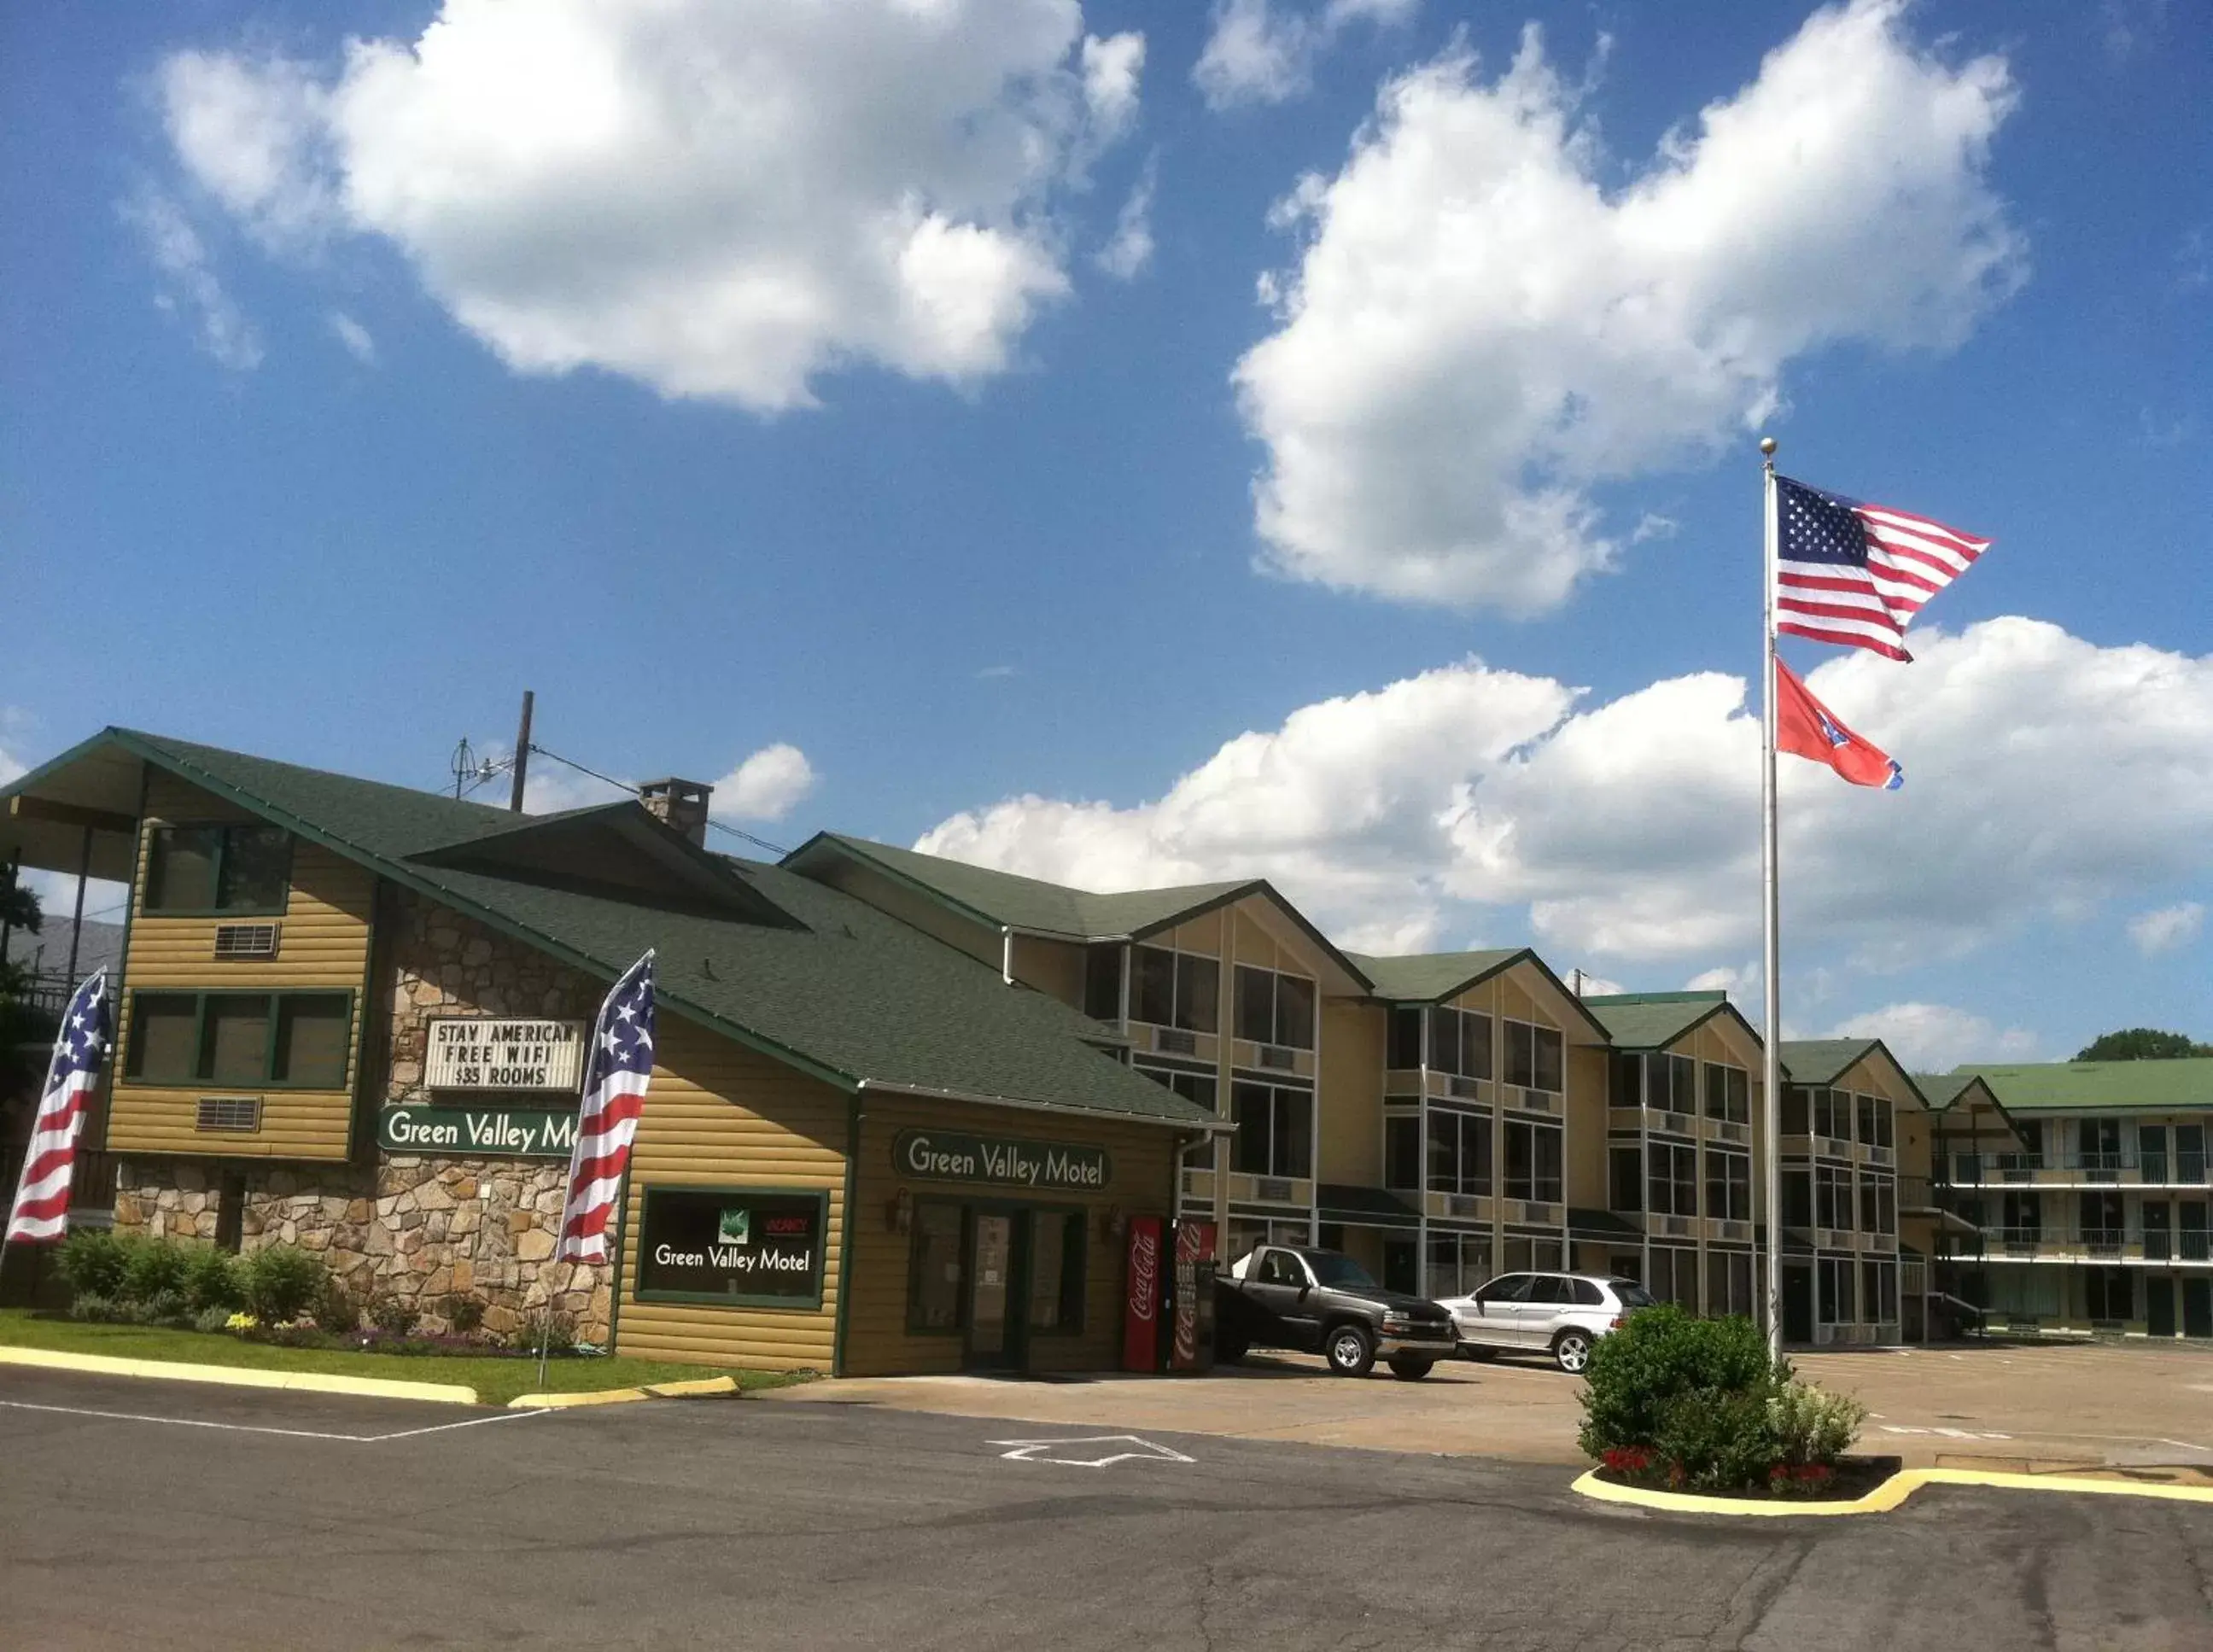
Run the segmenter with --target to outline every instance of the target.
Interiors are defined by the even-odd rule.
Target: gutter
[[[897,1095],[1049,1113],[1063,1118],[1077,1117],[1106,1121],[1163,1126],[1204,1136],[1234,1134],[1235,1124],[1220,1119],[1202,1124],[1192,1120],[1073,1107],[1067,1105],[972,1093],[910,1083],[862,1079],[855,1087],[859,1093]]]

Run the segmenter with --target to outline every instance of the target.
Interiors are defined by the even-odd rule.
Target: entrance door
[[[2146,1322],[2149,1336],[2172,1338],[2176,1334],[2177,1327],[2173,1280],[2160,1277],[2148,1277],[2146,1280],[2147,1297]]]
[[[1383,1241],[1382,1253],[1383,1269],[1381,1282],[1386,1289],[1410,1295],[1420,1295],[1419,1253],[1417,1241],[1410,1239],[1387,1238]]]
[[[974,1217],[969,1277],[971,1295],[967,1322],[966,1364],[977,1369],[1009,1369],[1019,1363],[1018,1328],[1014,1322],[1017,1301],[1013,1289],[1015,1222],[1010,1215],[978,1212]]]
[[[1806,1264],[1785,1265],[1783,1276],[1783,1310],[1784,1341],[1797,1344],[1810,1344],[1814,1338],[1813,1278],[1811,1267]]]
[[[2204,1277],[2189,1277],[2181,1281],[2183,1334],[2188,1337],[2213,1338],[2213,1281]]]

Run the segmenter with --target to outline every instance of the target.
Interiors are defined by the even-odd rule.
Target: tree
[[[2094,1040],[2073,1058],[2078,1061],[2110,1061],[2163,1059],[2213,1056],[2213,1045],[2196,1043],[2186,1034],[2143,1027],[2134,1027],[2108,1033]]]

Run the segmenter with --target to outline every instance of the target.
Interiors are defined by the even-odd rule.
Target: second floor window
[[[1314,1045],[1315,988],[1310,978],[1241,964],[1235,972],[1235,1034],[1240,1039],[1310,1051]]]
[[[1429,1191],[1459,1195],[1490,1195],[1492,1178],[1491,1121],[1489,1116],[1432,1107],[1429,1114],[1430,1150],[1428,1180]]]
[[[1751,1158],[1748,1155],[1709,1149],[1706,1156],[1706,1215],[1711,1217],[1736,1221],[1750,1221],[1752,1215]]]
[[[1645,1106],[1662,1111],[1692,1113],[1696,1112],[1695,1084],[1698,1067],[1691,1058],[1662,1052],[1647,1056],[1645,1068]]]
[[[1430,1032],[1428,1064],[1432,1070],[1451,1075],[1476,1079],[1489,1079],[1492,1073],[1491,1021],[1487,1015],[1438,1006],[1428,1011]]]
[[[1707,1118],[1743,1125],[1750,1122],[1749,1076],[1746,1069],[1710,1062],[1703,1066],[1704,1111]]]
[[[143,910],[149,913],[282,913],[285,905],[290,869],[291,839],[283,829],[258,824],[158,826],[149,833],[147,878]]]
[[[1277,1178],[1303,1179],[1310,1175],[1313,1096],[1310,1091],[1240,1082],[1232,1086],[1232,1116],[1237,1126],[1231,1168],[1240,1173]]]
[[[1849,1170],[1826,1166],[1817,1166],[1814,1175],[1817,1225],[1826,1228],[1850,1229],[1854,1226],[1852,1177]]]
[[[1133,946],[1131,951],[1131,1016],[1132,1020],[1210,1034],[1218,1030],[1219,962],[1214,958],[1148,946]]]
[[[1648,1143],[1649,1163],[1649,1209],[1656,1214],[1692,1216],[1698,1215],[1698,1183],[1695,1148],[1654,1141]]]
[[[125,1073],[131,1082],[149,1085],[212,1085],[336,1089],[344,1088],[351,1044],[351,998],[345,992],[194,993],[144,991],[132,995]]]
[[[1505,1196],[1512,1199],[1556,1204],[1561,1199],[1564,1130],[1558,1125],[1509,1119],[1505,1125]]]
[[[1510,1085],[1558,1094],[1564,1089],[1564,1043],[1562,1034],[1556,1029],[1509,1020],[1503,1022],[1504,1082]]]

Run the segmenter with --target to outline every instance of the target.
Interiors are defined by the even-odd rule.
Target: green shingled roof
[[[2213,1109],[2213,1057],[2154,1060],[1975,1065],[1957,1069],[1952,1077],[1982,1076],[2008,1113]]]
[[[794,922],[782,924],[703,915],[415,858],[515,830],[516,817],[504,810],[149,735],[114,728],[6,789],[22,791],[95,747],[119,745],[144,759],[586,971],[612,979],[649,946],[658,949],[657,984],[663,1006],[849,1090],[880,1088],[1204,1127],[1214,1117],[1092,1047],[1099,1026],[1045,994],[1004,985],[997,972],[863,902],[783,868],[703,856]],[[653,832],[668,830],[633,804]]]
[[[1604,1027],[1616,1046],[1626,1050],[1654,1050],[1666,1048],[1717,1014],[1735,1014],[1724,991],[1684,991],[1587,996],[1582,1003]]]
[[[1783,1041],[1777,1058],[1786,1082],[1810,1087],[1833,1084],[1844,1072],[1873,1052],[1891,1064],[1912,1093],[1928,1106],[1928,1098],[1879,1039],[1831,1039]]]
[[[1524,955],[1534,956],[1521,948],[1386,957],[1358,954],[1348,954],[1373,983],[1375,997],[1407,1003],[1429,1003],[1448,997],[1508,966]]]

